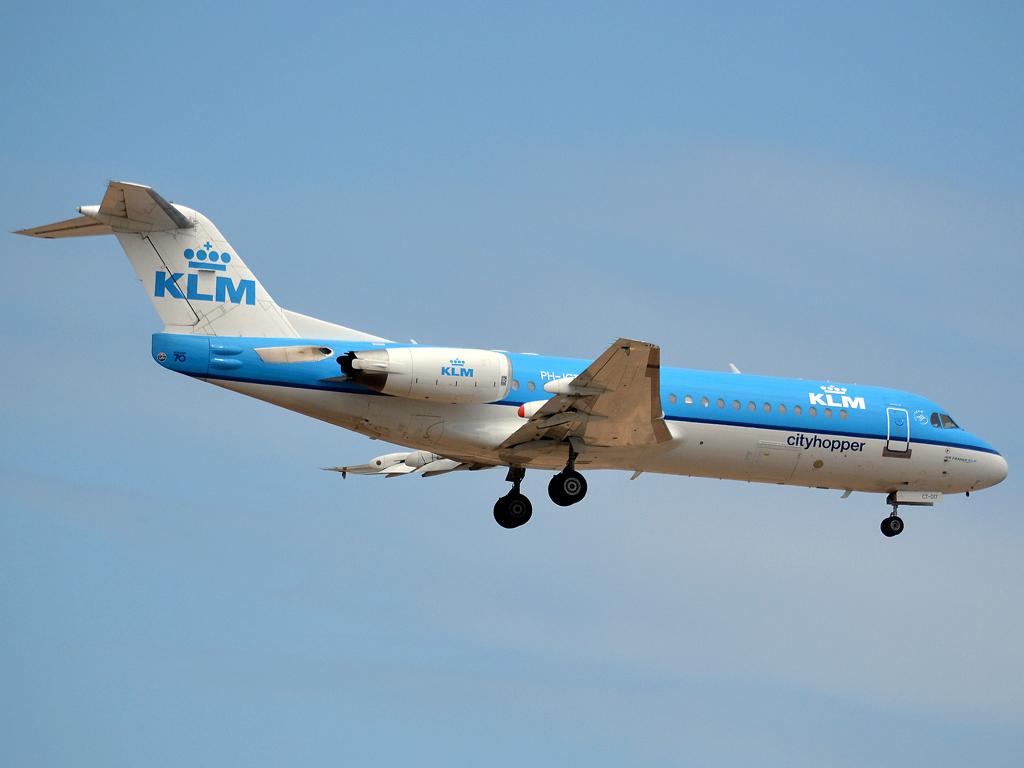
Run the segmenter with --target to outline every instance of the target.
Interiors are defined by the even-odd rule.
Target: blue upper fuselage
[[[887,439],[888,408],[906,409],[910,420],[910,442],[968,448],[999,454],[990,445],[958,427],[944,428],[942,416],[947,411],[928,399],[906,392],[884,388],[805,380],[661,367],[660,374],[662,408],[667,420],[747,427],[858,438]],[[546,382],[581,373],[592,361],[517,354],[510,354],[517,388],[503,402],[517,404],[552,397],[542,388]]]
[[[930,400],[911,393],[877,387],[661,367],[661,404],[667,420],[777,430],[790,433],[806,433],[866,439],[887,439],[891,409],[904,409],[909,417],[909,442],[973,449],[999,455],[990,445],[952,424],[945,410]],[[164,367],[196,377],[372,395],[380,394],[350,382],[324,381],[341,375],[334,357],[298,365],[283,365],[263,362],[253,350],[259,347],[295,345],[297,339],[237,338],[153,334],[153,356]],[[513,388],[500,404],[516,406],[553,397],[542,388],[549,381],[580,374],[593,361],[506,352],[513,363]],[[328,346],[338,354],[366,349],[407,347],[411,345],[327,340],[300,340],[305,344]]]

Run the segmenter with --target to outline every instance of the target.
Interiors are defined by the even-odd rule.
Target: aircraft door
[[[888,424],[887,443],[886,447],[888,451],[895,453],[906,453],[909,449],[909,426],[910,422],[908,411],[904,409],[889,407],[887,411]]]
[[[790,479],[795,471],[801,455],[800,449],[780,443],[767,441],[759,441],[752,463],[748,471],[748,479],[753,481],[768,482],[783,482]]]

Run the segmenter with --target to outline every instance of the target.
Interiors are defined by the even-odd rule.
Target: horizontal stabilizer
[[[127,220],[139,224],[146,224],[156,229],[191,229],[196,223],[161,197],[153,187],[136,184],[131,184],[126,181],[112,181],[108,186],[96,214]],[[81,210],[87,217],[90,211]]]
[[[81,206],[76,210],[83,215],[79,218],[16,232],[18,234],[49,239],[112,234],[116,231],[140,233],[189,229],[194,229],[195,222],[167,201],[150,187],[123,182],[110,182],[100,206]]]
[[[164,231],[178,229],[192,229],[195,223],[150,187],[123,182],[110,182],[100,205],[79,208],[79,212],[110,224],[117,228],[123,228],[133,231]]]
[[[53,239],[114,234],[111,226],[86,216],[76,218],[38,227],[16,231],[15,234],[23,235],[47,239]]]

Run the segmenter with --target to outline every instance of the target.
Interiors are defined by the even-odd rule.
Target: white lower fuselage
[[[988,487],[1006,476],[1006,464],[1002,457],[989,451],[914,441],[908,456],[885,455],[886,439],[858,436],[861,450],[844,452],[813,445],[814,431],[729,425],[667,417],[671,440],[661,443],[626,448],[590,447],[576,459],[577,470],[612,469],[881,493],[904,489],[958,493]],[[560,470],[566,465],[568,447],[512,452],[495,447],[524,423],[515,404],[448,405],[391,397],[330,392],[211,378],[210,383],[394,444],[431,452],[469,463]]]

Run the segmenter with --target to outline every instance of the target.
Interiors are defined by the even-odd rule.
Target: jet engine
[[[369,389],[394,396],[451,403],[492,403],[503,399],[511,391],[512,365],[508,356],[502,353],[482,350],[426,347],[397,348],[351,351],[337,358],[344,375],[352,381]]]

